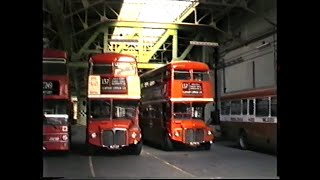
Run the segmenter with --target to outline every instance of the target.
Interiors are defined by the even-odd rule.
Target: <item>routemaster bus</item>
[[[220,121],[222,136],[229,140],[233,140],[238,143],[238,144],[241,149],[258,148],[276,152],[277,144],[277,96],[275,87],[268,88],[256,89],[239,92],[225,94],[225,95],[221,97],[220,105],[221,109],[220,114]]]
[[[170,151],[174,149],[176,145],[184,145],[196,147],[203,147],[207,150],[211,149],[211,144],[215,141],[213,131],[205,121],[204,117],[205,106],[210,103],[214,102],[214,89],[209,71],[210,70],[207,64],[200,62],[184,60],[186,61],[174,61],[162,67],[152,70],[140,75],[142,92],[140,111],[140,121],[144,140],[150,142],[161,145],[162,149]]]
[[[140,100],[140,79],[138,75],[137,64],[135,57],[128,55],[109,52],[111,53],[105,53],[93,55],[90,59],[88,85],[87,125],[86,138],[90,154],[99,148],[104,148],[110,150],[118,150],[122,149],[128,151],[130,154],[139,155],[142,149],[141,132],[139,125],[138,112],[138,104]]]
[[[48,151],[70,151],[71,133],[71,128],[70,128],[72,116],[71,99],[69,83],[69,79],[67,67],[67,53],[63,51],[59,50],[47,49],[43,49],[43,62],[42,60],[43,67],[43,150]]]

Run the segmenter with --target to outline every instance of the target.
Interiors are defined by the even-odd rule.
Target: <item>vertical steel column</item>
[[[172,30],[173,32],[172,31],[173,36],[172,41],[172,60],[173,60],[177,59],[178,55],[178,31],[176,30]]]
[[[138,39],[139,37],[138,42],[138,54],[137,61],[140,62],[140,59],[143,59],[144,53],[144,51],[143,38],[144,40],[143,35],[143,28],[139,28],[138,31],[138,37],[139,35]]]
[[[108,40],[109,42],[108,35],[108,28],[105,28],[104,33],[103,49],[104,54],[105,53],[109,51],[109,47]]]

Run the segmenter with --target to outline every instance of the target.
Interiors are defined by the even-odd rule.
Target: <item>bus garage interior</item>
[[[67,55],[66,65],[68,74],[70,99],[69,129],[70,149],[65,155],[43,156],[43,177],[61,177],[84,178],[92,177],[113,178],[264,178],[278,178],[277,169],[277,44],[277,0],[272,0],[43,0],[43,48],[63,51]],[[168,151],[151,143],[144,143],[141,136],[141,149],[131,151],[140,156],[119,155],[114,150],[100,151],[95,154],[87,154],[86,138],[92,138],[93,134],[85,135],[90,132],[88,121],[91,104],[88,82],[92,83],[92,70],[96,55],[115,53],[135,58],[138,76],[145,77],[147,73],[173,63],[184,61],[195,61],[203,63],[209,67],[209,73],[212,90],[213,101],[204,107],[204,123],[212,130],[204,131],[215,138],[202,150],[186,147]],[[143,105],[137,102],[137,113],[142,113]],[[137,120],[134,127],[139,126],[139,117],[136,113]],[[135,86],[143,89],[144,84]],[[170,107],[163,104],[163,109]],[[118,102],[112,99],[111,104]],[[145,91],[141,90],[141,98]],[[128,84],[134,83],[128,79]],[[138,137],[140,131],[135,131]]]

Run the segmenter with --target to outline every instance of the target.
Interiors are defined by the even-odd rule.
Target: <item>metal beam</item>
[[[63,17],[63,5],[59,2],[61,1],[52,0],[48,0],[46,1],[49,9],[52,13],[52,16],[57,28],[57,31],[58,33],[64,49],[70,54],[72,53],[72,39],[69,32],[68,31],[69,28]]]
[[[192,49],[194,45],[190,44],[188,46],[178,59],[181,60],[185,59],[188,54],[189,54]],[[194,41],[196,41],[200,40],[200,39],[202,36],[201,32],[200,34],[199,32],[194,39]]]
[[[233,3],[231,4],[232,3],[227,3],[223,1],[221,2],[211,2],[211,0],[198,0],[198,1],[201,5],[205,5],[220,6],[233,7],[237,7],[241,8],[243,7],[242,5],[238,5]]]
[[[207,30],[209,30],[215,28],[211,26],[206,24],[185,23],[169,23],[149,22],[129,21],[119,21],[116,19],[106,19],[102,21],[92,25],[87,28],[88,29],[83,29],[71,35],[75,36],[90,29],[98,26],[102,28],[117,27],[137,28],[143,28],[162,29],[168,29],[183,30],[196,31],[200,29]]]
[[[72,13],[65,16],[64,15],[65,20],[67,18],[73,17],[71,16],[78,14],[80,12],[87,10],[89,8],[105,2],[105,0],[100,0],[102,1],[98,1],[94,3],[90,4],[89,4],[84,8],[82,8]]]
[[[262,18],[270,24],[274,26],[275,27],[278,25],[267,17],[260,13],[258,13],[251,9],[246,7],[243,7],[243,9],[251,13],[261,17]]]
[[[105,53],[109,51],[109,43],[108,45],[109,38],[108,37],[109,29],[107,29],[109,28],[105,29],[103,40],[103,52]]]
[[[195,11],[195,7],[199,5],[198,1],[197,3],[193,3],[191,6],[191,8],[190,8],[179,17],[179,18],[176,22],[176,23],[180,23],[185,19],[194,11]]]
[[[152,69],[159,68],[167,64],[161,63],[138,63],[138,69]]]
[[[81,48],[78,52],[77,54],[77,58],[81,57],[84,51],[88,49],[91,44],[97,37],[100,33],[100,31],[98,30],[94,32],[88,40]]]
[[[79,61],[77,62],[69,62],[68,65],[69,68],[88,68],[88,64],[89,66],[88,62],[83,61]]]
[[[150,52],[147,53],[149,54],[143,57],[144,58],[139,59],[139,62],[143,62],[145,63],[149,61],[150,59],[165,42],[168,38],[173,33],[172,30],[167,30],[154,46],[152,48]]]
[[[171,30],[173,31],[172,46],[172,59],[177,59],[178,53],[178,34],[177,30]]]

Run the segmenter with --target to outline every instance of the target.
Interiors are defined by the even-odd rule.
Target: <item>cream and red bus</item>
[[[140,75],[142,92],[140,108],[140,121],[144,140],[161,145],[162,149],[167,150],[173,150],[177,144],[197,147],[203,147],[208,151],[214,141],[213,131],[204,120],[205,106],[210,103],[214,102],[214,88],[209,71],[209,67],[204,62],[186,61],[174,61],[162,67],[152,70]]]
[[[43,67],[43,150],[48,151],[70,151],[71,133],[71,122],[72,116],[71,99],[69,83],[69,77],[67,67],[67,53],[61,50],[45,49],[43,51],[43,59],[42,63]]]
[[[104,53],[102,54],[97,54],[92,56],[89,61],[88,94],[87,122],[86,141],[91,152],[91,153],[98,148],[104,148],[110,150],[118,150],[122,149],[127,150],[130,154],[139,155],[142,149],[141,132],[139,125],[138,112],[138,106],[140,99],[140,79],[138,75],[137,64],[135,57],[128,55],[116,53]]]
[[[225,94],[225,95],[221,97],[220,104],[221,109],[220,114],[220,124],[223,138],[236,141],[241,149],[255,148],[260,148],[268,150],[276,151],[277,145],[277,96],[275,87],[268,88],[256,89],[239,92]]]

